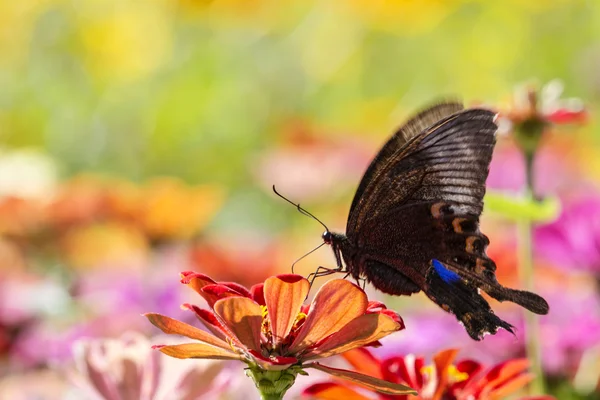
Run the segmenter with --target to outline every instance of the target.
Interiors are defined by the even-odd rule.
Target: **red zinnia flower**
[[[345,352],[349,350],[375,343],[381,338],[404,328],[402,318],[379,302],[369,302],[363,290],[346,280],[332,280],[323,285],[309,305],[302,305],[310,289],[309,281],[299,275],[281,275],[268,278],[264,284],[256,285],[249,290],[235,283],[218,283],[205,275],[192,272],[183,272],[181,281],[192,288],[206,300],[211,310],[202,309],[187,303],[183,306],[193,312],[211,333],[159,314],[151,313],[145,315],[153,324],[167,334],[179,334],[197,341],[192,343],[155,346],[159,351],[176,358],[204,358],[241,360],[248,365],[248,372],[253,378],[262,394],[281,396],[293,385],[296,375],[306,368],[314,368],[336,376],[351,380],[388,394],[415,393],[410,388],[358,373],[327,367],[311,361]]]
[[[380,399],[419,400],[498,400],[520,389],[532,379],[533,375],[527,372],[528,361],[524,359],[509,360],[486,370],[484,366],[474,360],[462,360],[455,364],[453,363],[458,351],[453,349],[443,351],[434,356],[432,365],[426,366],[424,358],[411,355],[400,357],[392,357],[381,360],[365,349],[356,349],[342,355],[357,371],[382,379],[411,386],[419,392],[418,396],[397,396],[379,395]],[[304,395],[317,399],[373,400],[357,388],[340,382],[324,382],[312,385],[305,389]],[[550,396],[536,397],[535,400],[553,400]]]

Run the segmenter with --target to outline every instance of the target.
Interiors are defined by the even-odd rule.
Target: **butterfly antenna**
[[[327,243],[323,242],[318,246],[304,255],[299,258],[292,264],[291,269],[292,274],[294,274],[294,268],[295,264],[299,262],[301,260],[314,252]]]
[[[325,229],[328,233],[330,231],[329,230],[327,226],[320,220],[312,214],[303,208],[301,207],[299,203],[295,203],[290,200],[282,195],[276,190],[275,185],[274,184],[272,188],[274,192],[274,193],[289,203],[295,206],[300,213],[313,219],[320,223]],[[315,248],[313,251],[316,250]],[[309,252],[307,255],[310,254]]]

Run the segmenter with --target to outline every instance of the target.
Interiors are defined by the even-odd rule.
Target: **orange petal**
[[[491,391],[489,395],[490,400],[499,400],[507,398],[511,394],[517,391],[525,386],[535,378],[535,374],[531,373],[525,373],[513,378],[509,381],[501,385],[496,389]]]
[[[360,347],[379,339],[401,329],[401,325],[388,316],[383,314],[365,314],[356,318],[328,337],[316,345],[316,347],[305,355],[304,360],[327,357]]]
[[[317,363],[304,364],[304,368],[313,368],[339,378],[347,380],[369,388],[381,393],[393,395],[403,395],[410,394],[414,395],[418,394],[415,390],[407,386],[387,381],[352,371],[328,367]]]
[[[301,349],[312,345],[340,329],[352,320],[357,317],[364,314],[368,303],[367,296],[362,290],[352,283],[348,281],[340,279],[335,279],[324,284],[317,293],[311,304],[309,313],[295,340],[290,348],[290,352],[294,353]]]
[[[264,297],[270,321],[271,330],[274,337],[274,344],[277,345],[288,335],[300,311],[300,309],[309,291],[310,287],[309,281],[299,275],[283,275],[281,276],[274,276],[267,279],[264,284]]]
[[[531,377],[525,376],[524,380],[520,380],[520,377],[525,373],[529,366],[529,361],[526,359],[517,359],[515,360],[510,360],[494,367],[481,378],[474,382],[474,386],[468,385],[463,389],[468,390],[472,390],[472,388],[476,388],[475,390],[483,395],[487,395],[494,392],[494,388],[500,390],[502,386],[506,385],[515,390],[519,387],[512,386],[512,381],[518,379],[517,384],[524,386]]]
[[[216,284],[216,282],[206,275],[198,273],[191,271],[185,271],[180,273],[181,283],[186,284],[202,296],[204,296],[200,289],[207,285]]]
[[[303,390],[302,394],[311,398],[325,400],[336,400],[340,399],[349,400],[370,400],[370,399],[342,384],[333,382],[320,382],[312,385]]]
[[[453,362],[455,358],[458,353],[458,349],[449,349],[437,353],[433,359],[436,369],[438,379],[436,392],[432,398],[433,400],[437,400],[441,399],[444,392],[447,388],[448,382],[448,368]]]
[[[217,338],[209,333],[185,323],[157,313],[148,313],[143,314],[150,322],[165,333],[168,334],[178,334],[224,349],[231,349],[231,346],[224,341]]]
[[[217,301],[214,305],[214,311],[220,317],[241,343],[249,349],[260,352],[260,346],[262,319],[262,311],[260,306],[249,298],[243,297],[229,297]]]
[[[352,366],[355,371],[371,376],[379,378],[383,378],[381,371],[381,361],[374,356],[370,351],[365,348],[357,348],[343,353],[342,357]]]
[[[154,349],[158,349],[163,353],[172,357],[182,359],[195,358],[210,359],[233,360],[242,360],[243,357],[229,350],[219,348],[203,343],[187,343],[185,344],[163,346],[153,346]]]
[[[214,313],[208,310],[202,309],[194,305],[184,303],[181,307],[188,310],[192,311],[196,316],[201,323],[214,335],[218,338],[224,341],[227,341],[228,333]]]

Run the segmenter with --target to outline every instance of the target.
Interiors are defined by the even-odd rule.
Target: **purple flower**
[[[571,376],[578,368],[582,357],[586,351],[600,345],[600,300],[593,286],[585,286],[568,284],[564,281],[558,281],[555,287],[547,287],[540,290],[548,301],[551,311],[548,315],[540,317],[540,338],[542,346],[542,359],[544,370],[549,374],[561,376]],[[383,346],[372,351],[383,358],[396,354],[417,354],[432,355],[449,346],[461,349],[461,353],[466,357],[474,358],[484,363],[495,363],[511,358],[521,357],[525,355],[525,341],[522,317],[517,313],[500,316],[516,325],[515,336],[507,332],[500,332],[493,336],[486,336],[482,342],[473,342],[452,316],[433,312],[422,312],[412,316],[403,311],[404,320],[407,327],[403,335],[393,336],[382,340]]]
[[[179,308],[180,304],[193,300],[193,295],[181,292],[179,283],[164,277],[176,273],[180,269],[188,267],[187,253],[180,248],[165,249],[156,256],[155,265],[150,265],[143,271],[135,269],[125,269],[117,271],[113,269],[89,271],[81,276],[74,285],[72,297],[67,297],[60,306],[54,307],[54,314],[41,315],[26,327],[14,341],[9,351],[12,363],[27,366],[37,366],[55,363],[62,363],[70,358],[72,345],[77,339],[99,337],[116,337],[129,329],[149,334],[153,331],[141,314],[151,309],[167,313],[176,310],[175,317],[188,322],[193,321],[193,316]],[[50,297],[40,297],[45,300],[46,307],[50,307]],[[40,298],[33,293],[27,297],[33,301]],[[23,302],[13,303],[20,308],[24,306]]]
[[[536,228],[535,235],[535,245],[536,255],[552,265],[563,269],[585,271],[600,275],[600,195],[589,195],[564,202],[562,213],[557,221],[547,225]]]

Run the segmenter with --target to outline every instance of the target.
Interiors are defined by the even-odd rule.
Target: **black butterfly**
[[[370,164],[359,185],[350,209],[345,235],[327,230],[323,235],[324,242],[332,246],[338,269],[320,268],[314,275],[320,276],[335,272],[347,272],[357,279],[364,278],[384,293],[396,295],[409,295],[422,291],[445,311],[453,313],[474,340],[479,340],[487,333],[495,333],[500,327],[512,332],[512,326],[495,315],[487,302],[479,293],[480,289],[497,300],[514,302],[537,314],[548,314],[548,302],[534,293],[503,287],[495,277],[496,265],[485,253],[489,240],[479,229],[479,217],[482,211],[486,180],[495,142],[496,125],[494,112],[482,109],[464,109],[460,103],[444,103],[429,108],[412,118],[391,137]]]

